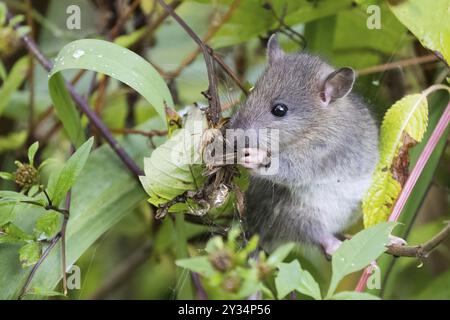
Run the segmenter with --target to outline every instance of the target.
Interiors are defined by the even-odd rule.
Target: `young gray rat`
[[[282,243],[292,241],[320,246],[329,257],[342,243],[337,236],[356,220],[360,211],[360,201],[371,183],[371,176],[378,159],[378,126],[370,111],[358,96],[351,92],[355,79],[355,72],[349,67],[335,69],[316,56],[304,53],[294,54],[285,54],[280,47],[274,34],[268,42],[268,66],[243,104],[230,120],[230,128],[248,130],[279,129],[279,153],[269,155],[279,163],[277,173],[263,176],[262,169],[268,164],[265,150],[258,148],[245,148],[242,162],[251,172],[250,186],[247,195],[246,225],[250,234],[259,234],[262,247],[269,251]]]

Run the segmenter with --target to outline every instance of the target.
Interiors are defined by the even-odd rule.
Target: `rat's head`
[[[355,74],[353,70],[347,67],[335,70],[319,58],[308,54],[285,54],[279,45],[275,35],[269,39],[267,51],[269,63],[265,71],[258,81],[246,100],[231,120],[231,127],[247,130],[274,129],[279,129],[280,148],[297,142],[302,138],[302,134],[306,133],[310,136],[328,124],[326,120],[329,114],[333,113],[333,108],[339,108],[339,102],[351,91],[355,78]]]

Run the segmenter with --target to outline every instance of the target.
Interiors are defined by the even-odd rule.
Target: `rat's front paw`
[[[402,246],[407,245],[407,242],[403,239],[399,237],[391,235],[389,235],[389,241],[387,245],[388,247],[394,245],[398,246]]]
[[[331,236],[323,239],[321,245],[327,259],[330,260],[331,260],[332,256],[337,249],[339,248],[342,243],[340,240],[332,236]]]
[[[240,164],[246,168],[253,170],[255,170],[266,167],[270,166],[270,158],[266,150],[255,148],[244,148],[243,151],[244,156],[241,158],[239,164]]]

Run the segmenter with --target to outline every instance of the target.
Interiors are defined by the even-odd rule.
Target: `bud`
[[[34,185],[38,182],[38,171],[32,166],[28,164],[23,164],[19,163],[15,175],[15,182],[19,187],[27,189]]]
[[[232,276],[225,278],[222,283],[222,287],[225,291],[235,293],[239,290],[241,284],[241,280],[236,276]]]
[[[211,264],[212,264],[214,268],[222,272],[226,272],[232,268],[232,257],[229,251],[227,250],[220,250],[215,252],[214,252],[209,255],[209,260]]]
[[[2,58],[6,58],[12,55],[19,48],[20,44],[20,40],[17,36],[17,35],[13,29],[9,27],[4,27],[0,26],[0,57]]]
[[[269,275],[272,270],[266,263],[262,262],[257,264],[258,274],[259,279],[263,279],[267,276]]]

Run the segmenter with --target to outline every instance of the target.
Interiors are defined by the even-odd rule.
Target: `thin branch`
[[[357,71],[358,76],[361,76],[370,74],[383,72],[394,69],[405,67],[412,65],[423,64],[431,62],[438,61],[438,59],[434,54],[417,57],[410,58],[389,63],[368,67]]]
[[[236,8],[241,4],[241,0],[234,0],[232,4],[229,7],[227,11],[221,18],[219,22],[212,24],[210,28],[207,31],[205,36],[203,36],[202,41],[203,43],[207,43],[217,32],[231,17]],[[200,45],[199,47],[189,54],[182,61],[176,70],[169,75],[173,78],[178,77],[185,68],[193,63],[198,55],[203,51]]]
[[[158,0],[159,4],[163,7],[200,47],[203,54],[206,66],[208,77],[209,86],[207,92],[204,92],[205,97],[209,100],[209,107],[207,113],[208,121],[213,125],[218,124],[220,117],[221,109],[220,105],[220,101],[217,89],[217,80],[214,68],[214,61],[210,54],[208,49],[201,39],[198,36],[175,11],[162,0]]]
[[[199,274],[195,272],[191,272],[191,277],[193,282],[196,289],[196,293],[199,300],[208,300],[208,297],[206,292],[202,285]]]
[[[66,231],[69,218],[70,214],[71,194],[71,193],[70,189],[66,196],[66,208],[67,214],[63,214],[63,220],[60,233],[61,235],[61,263],[62,267],[63,283],[63,291],[64,295],[67,295],[68,291],[67,284],[67,276],[66,272],[67,272],[66,249]]]
[[[117,37],[120,33],[123,27],[129,18],[140,4],[141,0],[134,0],[128,8],[125,14],[121,15],[114,26],[109,33],[108,38],[113,39]]]
[[[395,203],[394,207],[388,221],[397,221],[412,191],[426,164],[432,153],[446,129],[450,121],[450,104],[449,102],[446,108],[429,139],[424,149],[418,159],[399,196]],[[368,266],[363,272],[354,291],[362,292],[366,286],[367,280],[372,272],[373,266]],[[428,90],[430,90],[431,86]]]
[[[426,258],[434,249],[446,239],[450,236],[450,224],[447,224],[441,231],[428,241],[423,244],[415,246],[410,246],[392,245],[388,247],[387,253],[399,257],[414,257],[420,259]]]
[[[122,128],[118,129],[111,129],[111,132],[118,134],[125,134],[123,135],[132,134],[141,135],[146,137],[165,136],[167,135],[167,130],[154,130],[146,131],[135,129],[125,128]]]
[[[27,293],[28,288],[31,283],[33,279],[35,274],[43,262],[49,254],[52,249],[54,248],[61,237],[61,233],[59,233],[52,238],[49,245],[44,251],[42,255],[38,261],[33,267],[29,275],[28,276],[26,281],[22,289],[18,299],[21,300]]]

